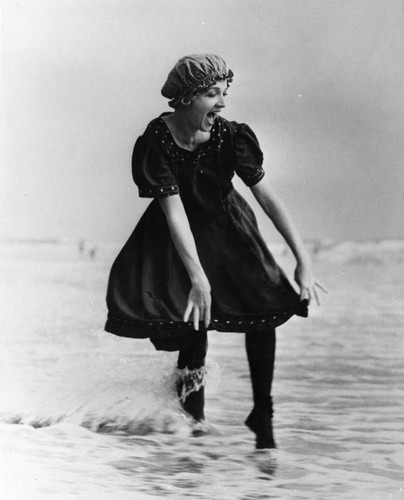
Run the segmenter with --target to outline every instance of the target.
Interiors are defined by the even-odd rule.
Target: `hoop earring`
[[[185,106],[189,106],[191,104],[191,100],[190,99],[182,98],[181,100],[181,104],[183,104]]]

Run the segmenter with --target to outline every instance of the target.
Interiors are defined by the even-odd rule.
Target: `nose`
[[[226,105],[224,100],[224,96],[220,95],[218,98],[218,100],[217,105],[221,108],[225,108]]]

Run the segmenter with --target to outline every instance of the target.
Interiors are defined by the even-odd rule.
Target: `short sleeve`
[[[139,196],[149,198],[170,196],[179,193],[179,189],[177,181],[170,165],[170,160],[163,152],[156,141],[146,133],[139,137],[136,141],[132,157],[132,176],[139,190]]]
[[[235,171],[245,184],[250,187],[256,184],[264,177],[265,173],[262,167],[263,161],[263,154],[260,148],[258,140],[256,136],[249,126],[245,124],[237,124],[237,130],[235,136],[234,148],[235,150]]]

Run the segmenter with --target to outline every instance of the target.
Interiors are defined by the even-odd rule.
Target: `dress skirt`
[[[212,320],[208,329],[224,332],[244,332],[260,330],[264,333],[269,328],[281,325],[294,315],[307,316],[307,301],[300,301],[299,296],[275,261],[258,229],[254,213],[245,200],[234,189],[227,198],[224,211],[220,217],[191,226],[201,263],[211,286],[212,305],[211,310]],[[153,200],[113,264],[108,285],[107,300],[109,312],[105,328],[108,332],[125,337],[150,338],[157,349],[171,351],[181,349],[189,343],[194,333],[192,323],[182,321],[191,285],[187,272],[173,244],[166,218],[157,199]]]

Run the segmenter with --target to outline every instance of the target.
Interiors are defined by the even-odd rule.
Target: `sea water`
[[[157,352],[148,341],[119,338],[103,331],[106,313],[105,292],[109,269],[118,249],[116,245],[56,242],[2,242],[0,248],[0,499],[12,499],[178,499],[404,499],[404,308],[404,244],[398,241],[319,243],[312,246],[316,274],[330,290],[321,307],[311,306],[309,319],[294,318],[278,329],[276,369],[274,384],[276,450],[255,451],[254,437],[243,423],[251,408],[251,390],[242,334],[210,332],[209,343],[206,415],[213,428],[208,436],[191,437],[189,422],[182,413],[172,387],[176,353]],[[292,260],[279,247],[273,252],[292,277]]]

